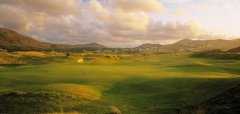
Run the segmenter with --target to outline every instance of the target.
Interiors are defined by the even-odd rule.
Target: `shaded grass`
[[[226,90],[230,87],[234,85],[237,81],[233,79],[217,79],[195,78],[178,78],[160,79],[156,80],[142,79],[138,79],[132,78],[134,79],[129,79],[118,83],[105,93],[111,101],[115,101],[118,103],[124,103],[117,105],[122,112],[127,113],[148,113],[152,114],[167,113],[175,113],[176,111],[188,106],[196,105],[222,92]],[[135,108],[130,109],[127,107],[134,107]],[[125,102],[121,101],[124,100]]]
[[[40,113],[57,112],[62,112],[63,110],[63,109],[58,99],[59,96],[55,96],[51,94],[43,93],[28,93],[16,91],[12,91],[14,92],[11,92],[1,95],[0,100],[0,113],[29,113],[36,112]]]

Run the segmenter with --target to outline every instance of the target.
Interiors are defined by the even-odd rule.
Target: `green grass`
[[[10,65],[4,65],[0,66],[0,89],[1,95],[0,112],[15,113],[21,110],[25,113],[30,113],[37,112],[41,113],[68,112],[75,112],[93,114],[113,113],[111,107],[115,107],[120,110],[123,114],[156,114],[173,113],[185,107],[190,106],[197,105],[226,90],[239,82],[240,66],[240,62],[231,60],[218,60],[190,58],[184,55],[163,54],[149,55],[140,55],[122,55],[118,58],[105,58],[94,56],[96,59],[89,59],[82,65],[77,64],[72,60],[55,61],[47,64]],[[38,58],[36,61],[40,61]]]

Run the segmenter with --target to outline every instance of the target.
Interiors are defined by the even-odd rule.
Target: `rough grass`
[[[42,88],[47,90],[49,91],[58,92],[67,97],[69,97],[77,99],[79,98],[80,99],[84,99],[92,101],[95,101],[101,99],[101,93],[100,93],[96,90],[93,88],[86,85],[69,84],[52,84],[48,85]]]
[[[105,114],[109,113],[138,114],[159,114],[177,113],[189,106],[193,106],[205,101],[225,91],[233,85],[240,82],[238,78],[240,73],[239,61],[230,60],[218,60],[190,58],[184,55],[161,54],[151,55],[146,54],[142,55],[138,54],[126,55],[94,54],[77,54],[71,53],[68,58],[63,58],[62,61],[56,61],[45,64],[8,65],[1,65],[0,70],[0,90],[1,104],[0,113],[8,112],[13,113],[23,109],[24,113],[72,113]],[[80,56],[86,58],[83,65],[76,64],[75,58]],[[45,60],[43,58],[36,61]],[[198,112],[203,112],[201,108]]]
[[[28,93],[17,91],[14,91],[6,93],[0,96],[0,113],[34,113],[32,112],[40,113],[57,112],[63,112],[63,108],[60,103],[58,99],[56,99],[60,96],[55,96],[51,94],[45,93]]]
[[[240,60],[240,56],[239,52],[233,52],[235,51],[231,52],[230,51],[214,50],[209,50],[211,51],[196,52],[191,55],[191,57],[202,58],[209,58],[223,60]]]
[[[13,53],[0,52],[0,63],[1,65],[18,64],[43,64],[53,62],[63,61],[61,60],[68,58],[63,54],[65,53],[51,52],[42,52],[30,51],[28,52],[11,52]]]

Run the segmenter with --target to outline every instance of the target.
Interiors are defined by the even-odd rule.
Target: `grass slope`
[[[46,64],[30,64],[14,66],[4,65],[0,66],[0,113],[32,113],[68,113],[105,114],[116,114],[120,112],[124,114],[160,114],[180,113],[185,111],[187,107],[196,106],[226,91],[233,86],[239,83],[239,73],[240,75],[239,61],[235,60],[217,60],[193,58],[189,58],[184,55],[158,54],[159,55],[142,55],[138,54],[134,55],[126,55],[82,54],[86,59],[83,65],[76,64],[74,59],[79,55],[72,56],[65,60]]]

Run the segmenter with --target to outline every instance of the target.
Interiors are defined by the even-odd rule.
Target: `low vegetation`
[[[57,61],[58,61],[68,58],[63,54],[65,53],[53,52],[42,52],[30,51],[28,52],[13,52],[9,53],[5,52],[0,52],[0,56],[1,56],[0,60],[0,64],[4,65],[11,64],[19,65],[24,64],[42,64]]]
[[[202,58],[211,58],[215,59],[230,60],[240,60],[240,53],[238,51],[234,52],[233,50],[233,52],[229,51],[225,51],[221,50],[217,49],[219,50],[212,50],[208,51],[196,52],[191,55],[191,57]]]
[[[44,52],[15,52],[7,53],[1,53],[2,61],[0,67],[0,113],[24,113],[28,114],[35,113],[59,113],[94,114],[179,114],[183,113],[202,114],[212,114],[213,111],[220,112],[223,110],[227,113],[238,112],[233,101],[238,101],[239,97],[234,88],[238,87],[240,71],[239,66],[240,64],[238,60],[219,60],[204,58],[190,58],[186,55],[178,54],[114,54],[92,53],[74,53]],[[80,56],[84,58],[84,64],[77,64],[77,60]],[[218,103],[218,99],[222,99],[225,104]],[[223,99],[228,99],[235,94],[231,101]]]

